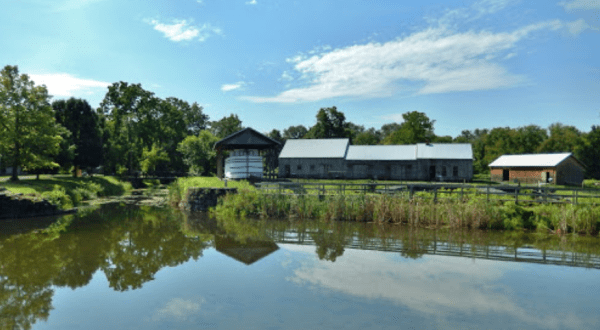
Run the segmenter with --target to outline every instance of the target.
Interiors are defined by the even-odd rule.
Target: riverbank
[[[597,236],[600,231],[600,207],[593,205],[552,204],[540,205],[521,204],[483,199],[445,200],[436,201],[424,191],[410,199],[405,196],[384,194],[334,195],[312,195],[272,194],[259,191],[243,189],[237,194],[230,194],[222,198],[219,204],[211,211],[215,216],[235,218],[239,217],[311,219],[402,224],[417,227],[441,227],[492,230],[536,230],[560,234],[571,233]]]
[[[39,180],[33,179],[27,179],[14,182],[8,181],[0,183],[0,188],[6,189],[13,199],[17,198],[20,200],[29,200],[33,202],[40,202],[45,201],[57,207],[57,209],[63,211],[72,209],[88,201],[110,196],[123,196],[130,193],[133,190],[130,183],[119,181],[117,178],[109,176],[100,176],[79,178],[75,178],[68,176],[54,176],[44,178]]]

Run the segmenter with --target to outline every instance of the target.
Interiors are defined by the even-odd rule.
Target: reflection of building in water
[[[416,239],[408,240],[388,238],[383,239],[377,238],[360,239],[356,237],[347,238],[344,243],[346,249],[371,250],[397,252],[406,257],[418,258],[424,255],[437,255],[461,257],[502,261],[521,262],[600,269],[600,256],[595,254],[552,250],[541,250],[531,246],[511,247],[506,246],[482,245],[444,241],[434,236],[425,240]],[[309,231],[299,232],[293,229],[289,229],[284,232],[270,232],[271,236],[276,243],[281,244],[317,245],[320,243],[314,241],[314,234],[318,231]]]
[[[216,250],[230,257],[247,265],[249,265],[257,261],[279,249],[279,247],[272,241],[268,241],[248,240],[243,243],[227,236],[215,235],[215,246]]]

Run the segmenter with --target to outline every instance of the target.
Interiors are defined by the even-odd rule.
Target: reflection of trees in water
[[[192,258],[198,259],[209,243],[197,237],[187,238],[181,230],[182,215],[178,212],[170,209],[126,208],[113,205],[106,205],[95,212],[64,217],[46,229],[0,238],[0,330],[9,329],[29,329],[38,320],[46,320],[52,307],[53,285],[60,287],[67,286],[74,289],[88,284],[96,271],[100,269],[104,272],[112,288],[122,291],[141,287],[144,283],[153,279],[155,274],[163,267],[178,265]]]

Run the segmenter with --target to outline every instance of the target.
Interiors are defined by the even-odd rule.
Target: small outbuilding
[[[526,183],[553,183],[563,185],[579,185],[583,182],[585,170],[584,165],[580,162],[570,153],[552,153],[550,154],[535,154],[513,155],[505,155],[501,156],[489,164],[491,175],[491,180],[499,182],[504,181]]]
[[[280,148],[281,144],[277,141],[270,138],[258,132],[251,128],[246,128],[230,135],[215,143],[214,149],[217,151],[217,176],[222,179],[224,177],[231,179],[245,179],[253,177],[262,178],[263,174],[263,155],[266,156],[267,167],[274,162],[270,158],[274,158],[275,164],[277,159],[276,154],[267,152],[274,149]],[[231,151],[229,156],[223,163],[223,155],[226,150]]]

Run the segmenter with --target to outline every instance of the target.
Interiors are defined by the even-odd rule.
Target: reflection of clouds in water
[[[198,301],[186,300],[179,298],[173,298],[162,308],[156,311],[156,313],[153,317],[153,321],[158,321],[164,319],[174,319],[179,321],[183,321],[187,320],[191,316],[196,315],[200,310],[201,304],[205,302],[202,298]]]
[[[334,263],[309,260],[302,263],[288,280],[301,284],[315,285],[355,296],[371,299],[387,299],[419,312],[442,318],[457,313],[462,313],[468,315],[499,314],[547,328],[565,327],[570,328],[586,327],[585,321],[572,314],[558,315],[543,315],[544,311],[531,311],[517,305],[515,294],[512,288],[496,283],[502,277],[505,270],[516,270],[519,266],[514,263],[502,264],[494,261],[449,257],[431,256],[415,261],[394,261],[395,254],[356,250],[347,250],[344,257]],[[279,245],[282,249],[303,253],[315,247],[303,246]],[[446,324],[447,320],[439,320]]]

